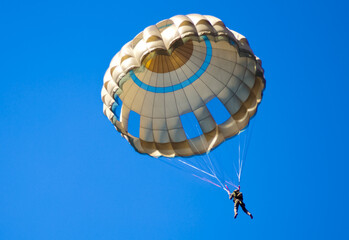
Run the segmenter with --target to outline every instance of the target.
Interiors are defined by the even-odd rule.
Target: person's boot
[[[247,214],[249,215],[252,220],[253,218],[253,217],[251,213]]]
[[[238,213],[236,212],[234,216],[234,219],[237,217]]]

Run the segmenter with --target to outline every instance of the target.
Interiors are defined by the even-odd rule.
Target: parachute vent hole
[[[195,115],[193,112],[191,112],[180,116],[181,122],[186,135],[188,139],[191,139],[199,136],[203,134],[203,132],[202,131]]]
[[[217,125],[219,125],[223,123],[230,118],[231,115],[221,101],[216,97],[217,98],[214,98],[206,104],[206,106],[214,119]]]
[[[140,120],[140,115],[137,113],[133,111],[130,111],[129,117],[128,120],[128,132],[133,136],[139,138]]]
[[[111,109],[118,121],[120,121],[121,110],[122,106],[122,102],[119,97],[116,96],[115,99],[115,101],[112,106]]]

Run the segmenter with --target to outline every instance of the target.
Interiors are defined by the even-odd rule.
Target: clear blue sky
[[[344,1],[180,1],[63,1],[1,1],[0,6],[0,73],[0,239],[9,240],[130,239],[348,239],[348,169],[348,107],[347,102],[349,85],[348,70],[348,4]],[[233,220],[233,202],[229,201],[225,192],[152,158],[137,154],[115,130],[103,113],[100,95],[104,73],[111,59],[119,49],[147,26],[174,15],[191,13],[210,14],[222,19],[228,27],[246,36],[256,55],[262,59],[267,85],[256,120],[242,179],[242,187],[248,208],[253,212],[255,219],[251,220],[242,213],[237,220]]]

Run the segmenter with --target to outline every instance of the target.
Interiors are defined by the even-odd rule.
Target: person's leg
[[[252,220],[253,218],[253,217],[251,213],[247,210],[244,203],[242,203],[240,204],[242,209],[245,213],[251,217]]]
[[[237,199],[234,203],[234,211],[235,215],[234,213],[234,218],[236,218],[238,214],[238,208],[240,203]]]

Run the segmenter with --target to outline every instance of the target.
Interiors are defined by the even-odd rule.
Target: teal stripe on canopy
[[[207,36],[202,36],[201,38],[203,39],[206,45],[206,54],[205,59],[199,70],[190,77],[182,82],[175,85],[164,87],[157,87],[151,86],[142,82],[135,74],[133,70],[130,71],[130,75],[132,79],[138,86],[147,91],[153,92],[156,93],[164,93],[173,92],[183,88],[191,84],[201,77],[201,76],[207,69],[209,65],[212,58],[212,46]]]

